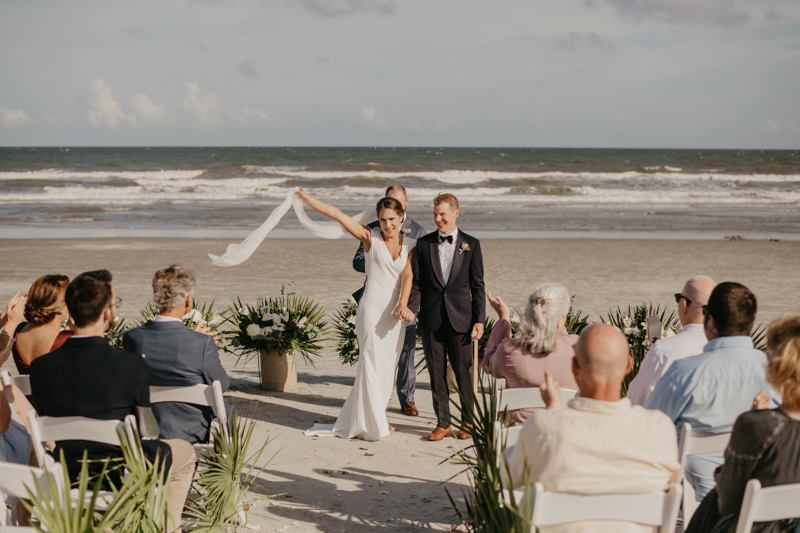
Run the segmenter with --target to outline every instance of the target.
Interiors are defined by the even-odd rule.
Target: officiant
[[[416,334],[416,319],[406,325],[404,344],[398,362],[398,367],[396,377],[396,389],[402,412],[408,416],[417,416],[419,412],[414,403],[414,396],[416,380],[415,364]],[[385,196],[398,200],[406,210],[401,227],[402,236],[417,240],[427,233],[425,228],[408,216],[407,208],[409,201],[405,188],[400,184],[390,185],[386,190]],[[353,260],[353,267],[357,272],[365,273],[365,256],[363,244],[360,244]],[[364,286],[352,295],[356,302],[360,301],[364,288]],[[380,227],[379,222],[375,221],[366,226],[371,229]]]

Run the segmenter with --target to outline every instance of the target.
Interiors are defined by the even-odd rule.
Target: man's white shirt
[[[703,353],[703,348],[708,343],[702,324],[686,324],[680,334],[655,342],[648,351],[640,366],[639,371],[633,381],[630,383],[627,396],[633,404],[644,405],[647,398],[650,386],[654,386],[659,379],[663,376],[674,361]]]
[[[458,230],[457,228],[450,234],[452,237],[452,243],[439,241],[438,250],[442,271],[442,275],[445,285],[448,283],[451,272],[456,249],[456,243],[458,235]],[[448,236],[439,231],[437,236],[440,238]]]
[[[166,322],[175,321],[182,322],[182,319],[175,317],[160,315],[160,314],[155,317],[154,322]]]

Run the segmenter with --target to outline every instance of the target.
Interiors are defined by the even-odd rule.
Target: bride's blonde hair
[[[558,335],[558,321],[561,316],[565,316],[569,313],[570,299],[566,287],[557,283],[544,283],[537,287],[530,296],[524,315],[520,322],[516,338],[517,345],[531,353],[551,353],[556,350]]]

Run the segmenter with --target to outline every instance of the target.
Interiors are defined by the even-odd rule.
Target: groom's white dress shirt
[[[453,259],[454,259],[456,248],[456,243],[458,235],[458,230],[457,228],[450,234],[452,237],[452,243],[448,242],[439,242],[438,249],[439,256],[442,269],[442,274],[445,285],[447,284],[452,270]],[[438,235],[440,239],[448,236],[439,231]]]
[[[627,397],[635,404],[644,405],[648,395],[650,386],[654,386],[661,378],[675,361],[688,357],[702,354],[704,347],[708,342],[702,324],[686,324],[680,333],[674,336],[660,340],[652,345],[641,363],[639,371],[629,386]]]

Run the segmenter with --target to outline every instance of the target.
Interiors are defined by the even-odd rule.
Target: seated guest
[[[105,270],[82,273],[70,283],[65,293],[66,303],[75,324],[75,335],[67,340],[61,348],[35,359],[31,366],[31,387],[41,415],[57,417],[80,416],[105,420],[123,420],[126,415],[136,414],[136,407],[149,407],[149,387],[147,379],[147,366],[143,356],[110,347],[104,337],[114,322],[119,301],[114,294],[111,273]],[[141,441],[148,459],[154,460],[157,451],[172,467],[172,477],[169,492],[169,499],[174,519],[178,525],[194,471],[195,455],[191,444],[178,439],[158,441],[150,440]],[[79,472],[84,449],[88,451],[88,460],[97,460],[122,456],[119,447],[86,441],[62,441],[56,443],[56,456],[63,449],[70,476],[74,480]]]
[[[25,465],[38,466],[35,456],[32,452],[32,443],[30,435],[23,418],[20,417],[20,412],[25,413],[32,407],[18,389],[14,386],[4,387],[0,381],[0,462],[4,462]],[[20,500],[17,505],[18,520],[19,524],[25,526],[29,524],[29,514]],[[0,353],[0,366],[4,363],[11,351],[3,349]],[[6,512],[2,494],[0,494],[0,512]]]
[[[520,388],[539,387],[544,381],[544,370],[549,371],[562,387],[575,390],[577,387],[572,374],[572,361],[578,336],[568,334],[565,327],[571,299],[564,285],[553,283],[545,283],[536,288],[531,295],[516,338],[512,338],[509,310],[501,298],[493,299],[490,290],[487,294],[489,302],[498,314],[500,320],[494,325],[486,348],[482,366],[485,371],[497,378],[506,378],[506,388]],[[520,426],[535,409],[520,409],[512,412],[514,424]]]
[[[733,282],[724,282],[714,288],[703,311],[705,316],[704,329],[708,341],[702,354],[675,361],[656,384],[653,392],[645,403],[645,407],[662,411],[673,420],[678,431],[686,421],[696,430],[714,433],[730,432],[737,417],[751,407],[751,399],[762,390],[768,390],[769,386],[765,380],[766,354],[754,348],[750,334],[756,317],[757,303],[755,295],[744,286]],[[713,472],[724,461],[722,452],[688,456],[685,466],[686,478],[694,488],[697,501],[701,501],[715,485]]]
[[[627,396],[633,404],[644,405],[650,388],[661,378],[674,361],[703,353],[704,347],[708,341],[704,332],[702,307],[708,303],[708,299],[716,284],[712,279],[705,276],[696,276],[686,282],[681,293],[674,294],[678,307],[678,317],[682,326],[682,331],[674,336],[660,340],[650,347],[641,364],[638,373],[629,385]]]
[[[626,337],[617,329],[607,324],[594,324],[583,331],[575,348],[573,372],[580,395],[569,402],[566,409],[561,405],[560,386],[548,372],[541,388],[547,408],[532,413],[524,424],[518,443],[507,452],[511,487],[522,487],[526,467],[529,474],[529,483],[541,482],[547,491],[589,494],[623,493],[628,494],[662,491],[678,479],[680,469],[675,428],[667,416],[632,404],[627,398],[619,398],[622,381],[633,366]],[[628,522],[610,521],[585,521],[540,528],[541,533],[565,532],[624,533],[655,532],[657,528]]]
[[[737,524],[746,486],[750,479],[758,479],[763,487],[800,483],[800,315],[785,314],[771,324],[767,333],[768,359],[766,377],[783,399],[778,409],[768,410],[770,399],[763,390],[753,403],[753,410],[740,415],[735,422],[723,465],[715,471],[716,487],[706,497],[692,518],[686,533],[713,531],[734,533]],[[756,533],[800,531],[800,519],[777,522],[762,522],[754,524],[752,531]]]
[[[159,309],[159,314],[156,318],[137,328],[130,330],[124,335],[123,342],[125,350],[146,355],[150,386],[189,386],[199,384],[211,385],[214,380],[220,380],[223,391],[229,387],[229,378],[221,364],[218,352],[212,336],[187,329],[182,320],[183,316],[192,309],[194,288],[196,280],[194,272],[180,265],[173,265],[156,272],[152,282],[155,302]],[[181,439],[194,443],[208,441],[210,421],[215,417],[211,408],[175,402],[153,404],[153,411],[159,424],[161,438]]]
[[[25,306],[24,317],[26,321],[19,323],[13,332],[9,332],[16,340],[13,350],[14,361],[20,374],[30,374],[30,363],[38,357],[59,348],[74,332],[69,330],[62,331],[62,326],[66,324],[69,318],[69,313],[64,301],[64,294],[69,282],[69,277],[57,274],[43,276],[36,280],[30,288]]]

